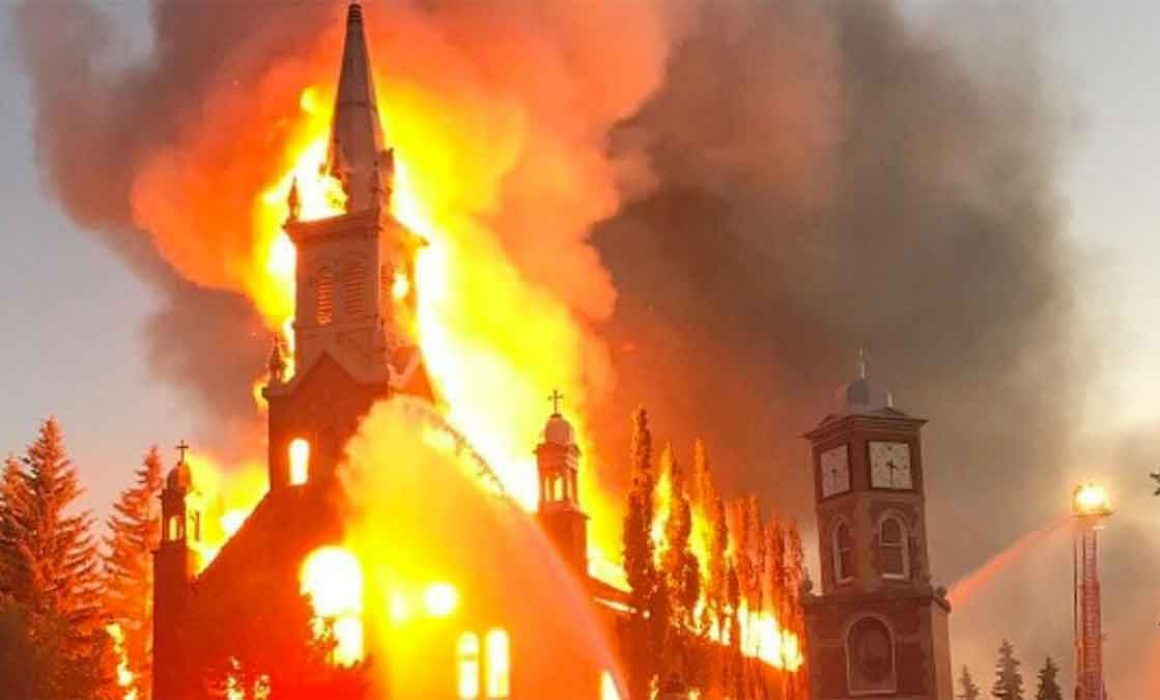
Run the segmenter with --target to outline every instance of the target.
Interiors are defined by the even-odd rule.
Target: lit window
[[[832,542],[835,577],[839,582],[850,581],[853,577],[853,547],[849,525],[842,520],[834,528]]]
[[[905,579],[909,576],[909,567],[907,541],[905,525],[896,517],[888,516],[881,521],[879,528],[879,547],[881,571],[884,578]]]
[[[332,322],[334,311],[334,280],[332,271],[328,268],[323,268],[318,274],[316,285],[316,297],[315,302],[316,322],[320,325],[327,325]]]
[[[289,446],[289,480],[291,485],[298,485],[305,484],[309,479],[310,445],[308,441],[302,438],[293,439]]]
[[[180,528],[181,520],[179,516],[171,516],[167,522],[167,539],[170,541],[176,541],[180,539]]]
[[[496,699],[508,698],[510,694],[510,673],[511,667],[509,634],[505,631],[497,628],[489,631],[485,639],[486,679],[486,697]]]
[[[480,645],[478,635],[472,632],[465,632],[460,637],[457,643],[456,653],[457,661],[458,694],[459,700],[476,700],[480,694]]]

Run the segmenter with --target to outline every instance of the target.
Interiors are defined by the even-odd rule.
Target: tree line
[[[148,698],[151,626],[152,553],[160,538],[159,494],[163,485],[162,462],[156,446],[147,451],[130,487],[122,491],[111,513],[99,529],[91,512],[78,507],[83,491],[76,468],[68,456],[59,422],[50,417],[41,424],[35,439],[20,456],[8,455],[0,479],[0,698],[47,700]]]
[[[995,668],[995,676],[990,695],[999,700],[1063,700],[1063,695],[1057,679],[1059,668],[1051,656],[1047,657],[1037,676],[1037,688],[1033,697],[1025,695],[1021,663],[1016,656],[1013,644],[1004,638],[999,648]],[[974,680],[968,668],[964,665],[958,678],[956,700],[980,700],[982,692]]]
[[[806,574],[800,533],[795,523],[763,515],[754,494],[726,501],[716,488],[706,446],[699,440],[694,444],[691,469],[686,473],[671,444],[665,443],[656,456],[646,410],[640,408],[633,414],[630,453],[631,482],[623,528],[623,563],[629,588],[631,613],[621,629],[622,658],[627,668],[630,698],[651,697],[655,691],[695,691],[706,700],[772,698],[802,700],[808,696],[802,641],[805,635],[800,593]]]

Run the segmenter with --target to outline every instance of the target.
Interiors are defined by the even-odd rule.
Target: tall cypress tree
[[[37,439],[28,447],[20,477],[6,478],[6,488],[25,480],[21,497],[27,502],[10,516],[12,598],[26,610],[32,638],[38,642],[37,655],[46,661],[30,681],[34,698],[101,698],[113,688],[107,673],[113,667],[108,662],[109,640],[105,632],[100,606],[99,558],[91,532],[92,518],[87,511],[76,512],[76,500],[83,494],[76,470],[67,456],[60,427],[53,417],[43,422]]]
[[[146,454],[140,468],[135,471],[135,482],[131,487],[122,491],[106,524],[104,570],[106,593],[106,606],[113,622],[121,627],[129,669],[133,674],[138,698],[148,697],[150,670],[150,645],[152,626],[152,583],[153,579],[152,552],[159,546],[161,526],[158,497],[163,486],[162,458],[154,445]]]
[[[657,623],[653,614],[659,598],[659,575],[655,563],[651,532],[655,481],[652,468],[652,437],[649,429],[647,412],[641,407],[632,415],[632,440],[630,458],[632,479],[623,531],[624,563],[634,613],[628,623],[629,669],[630,697],[648,697],[651,680],[659,672],[661,647],[655,642]]]
[[[1020,662],[1016,659],[1013,645],[1008,640],[1004,639],[999,650],[999,657],[996,663],[996,678],[992,690],[992,696],[1001,700],[1024,700],[1023,689],[1023,678],[1020,669]]]
[[[1044,665],[1038,673],[1038,686],[1036,696],[1036,700],[1063,700],[1062,691],[1057,681],[1057,677],[1059,669],[1051,657],[1047,657]]]
[[[979,700],[981,693],[980,689],[973,679],[967,666],[965,664],[958,679],[959,689],[957,700]]]
[[[686,660],[688,632],[693,629],[694,621],[693,616],[700,593],[700,573],[699,564],[691,549],[692,519],[687,480],[670,444],[666,444],[660,458],[662,472],[668,475],[670,486],[670,500],[668,516],[664,528],[664,551],[660,554],[665,588],[668,595],[668,610],[670,615],[669,636],[673,641],[672,652],[674,670],[680,671],[687,679],[688,671]]]

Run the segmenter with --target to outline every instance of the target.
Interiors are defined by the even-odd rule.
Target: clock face
[[[820,460],[822,491],[823,498],[848,491],[850,487],[849,454],[847,445],[841,445],[821,453]]]
[[[871,485],[876,488],[907,490],[913,488],[911,469],[911,454],[910,447],[907,443],[897,442],[885,442],[871,441],[869,445],[869,451],[871,475]]]

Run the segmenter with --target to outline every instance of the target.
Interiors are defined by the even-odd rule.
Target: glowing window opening
[[[308,441],[302,438],[296,438],[289,443],[289,481],[291,485],[301,485],[307,483],[309,477],[310,445]]]
[[[510,673],[511,669],[510,646],[510,639],[508,634],[504,629],[495,628],[488,632],[485,639],[486,681],[486,697],[493,699],[504,699],[510,697]]]
[[[464,632],[459,638],[456,648],[458,696],[459,700],[477,700],[480,696],[480,643],[478,635],[472,632]]]

